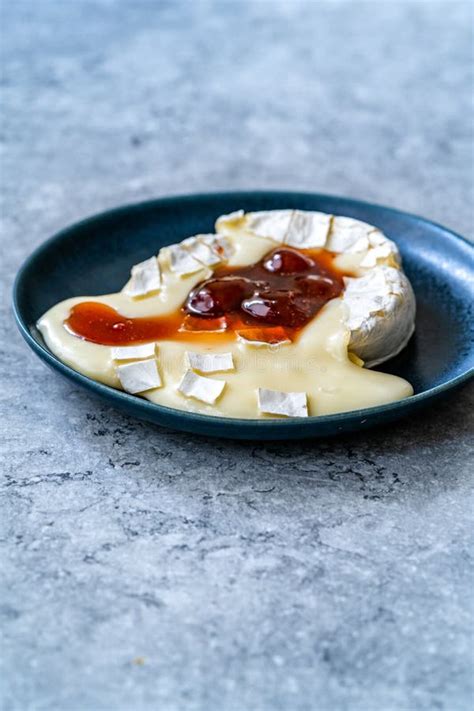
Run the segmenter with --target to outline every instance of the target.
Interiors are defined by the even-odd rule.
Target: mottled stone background
[[[314,190],[363,198],[423,214],[470,236],[473,230],[472,91],[472,5],[468,2],[173,2],[93,0],[2,0],[2,207],[3,229],[0,409],[4,479],[2,519],[2,701],[7,711],[311,711],[468,710],[472,701],[472,599],[470,471],[473,393],[466,389],[422,416],[374,432],[322,442],[261,445],[207,440],[138,423],[104,406],[48,370],[28,350],[14,328],[9,306],[12,277],[27,254],[53,231],[84,216],[120,203],[176,193],[252,187]]]

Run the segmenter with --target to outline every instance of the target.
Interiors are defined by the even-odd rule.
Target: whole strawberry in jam
[[[190,292],[185,305],[185,310],[189,313],[210,317],[218,317],[238,310],[243,300],[254,292],[254,285],[251,280],[234,276],[224,276],[226,277],[210,279],[202,283]]]
[[[282,248],[270,253],[263,261],[263,268],[267,271],[272,273],[285,275],[306,272],[314,266],[314,262],[308,257],[292,249]]]

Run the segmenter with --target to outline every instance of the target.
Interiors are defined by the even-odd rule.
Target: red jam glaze
[[[270,252],[258,263],[244,267],[221,267],[216,269],[211,278],[200,283],[191,291],[181,309],[165,316],[126,318],[109,306],[95,302],[82,302],[72,308],[65,325],[70,332],[86,340],[103,345],[126,345],[154,340],[205,341],[221,341],[226,338],[234,339],[237,331],[258,333],[258,339],[271,343],[280,342],[285,335],[290,341],[310,321],[327,302],[340,294],[343,289],[343,273],[333,265],[334,255],[324,250],[311,251],[280,247]]]

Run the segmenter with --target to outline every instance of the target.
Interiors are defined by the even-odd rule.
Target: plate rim
[[[186,422],[195,422],[212,426],[221,423],[231,427],[255,426],[263,430],[279,428],[299,427],[303,424],[312,426],[348,423],[358,419],[368,420],[374,415],[381,415],[407,409],[443,394],[469,381],[474,375],[474,366],[457,376],[427,390],[391,403],[326,415],[317,415],[306,417],[260,419],[256,418],[234,418],[218,415],[195,413],[154,403],[108,386],[80,373],[64,363],[54,354],[33,337],[21,312],[19,292],[26,273],[41,254],[74,230],[106,217],[119,215],[123,212],[145,209],[151,206],[214,198],[241,198],[255,196],[314,198],[325,200],[341,200],[351,205],[379,209],[428,225],[447,236],[455,243],[461,243],[469,248],[474,256],[474,244],[465,237],[442,225],[416,214],[379,204],[342,196],[316,192],[273,190],[243,190],[239,191],[216,191],[170,195],[116,206],[88,216],[61,229],[38,245],[23,261],[15,277],[12,293],[12,309],[16,324],[23,338],[34,352],[45,362],[63,375],[108,400],[117,400],[151,414],[157,412],[169,417],[178,416]]]

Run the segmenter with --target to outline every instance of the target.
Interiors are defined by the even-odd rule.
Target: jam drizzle
[[[182,307],[173,313],[162,316],[126,318],[110,306],[92,301],[82,302],[74,306],[64,324],[71,333],[86,340],[103,345],[127,345],[154,340],[164,340],[220,342],[224,339],[234,340],[239,333],[259,333],[257,340],[273,343],[294,339],[297,334],[329,300],[338,296],[343,291],[343,274],[333,264],[334,255],[324,250],[311,251],[282,247],[271,251],[256,264],[244,267],[220,267],[215,270],[212,277],[202,282],[192,289]]]

